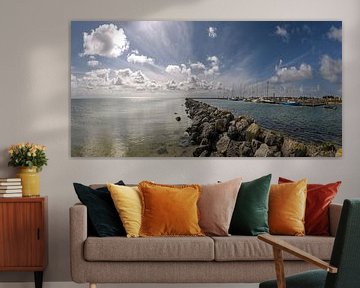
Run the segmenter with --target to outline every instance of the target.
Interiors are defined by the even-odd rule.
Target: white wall
[[[345,197],[360,197],[360,134],[360,97],[359,92],[360,58],[360,0],[315,0],[182,0],[175,1],[167,0],[110,0],[106,1],[84,0],[34,0],[30,1],[12,0],[0,0],[0,176],[13,176],[16,170],[7,167],[6,148],[11,144],[24,141],[34,141],[48,146],[49,165],[41,174],[41,194],[49,196],[49,228],[50,254],[49,265],[45,275],[45,281],[69,281],[68,208],[77,200],[71,184],[75,181],[85,183],[113,181],[122,179],[131,184],[143,179],[175,183],[198,182],[202,183],[228,179],[241,175],[249,179],[271,172],[275,180],[279,175],[294,178],[308,177],[311,182],[325,182],[342,180],[343,184],[336,200],[341,202]],[[212,159],[135,158],[113,159],[70,159],[70,102],[69,98],[70,40],[70,20],[122,19],[229,20],[343,20],[343,93],[344,97],[343,112],[343,157],[339,159]],[[0,273],[0,282],[33,280],[29,273]]]

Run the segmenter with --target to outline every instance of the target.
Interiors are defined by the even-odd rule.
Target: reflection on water
[[[184,105],[184,98],[178,98],[132,97],[130,98],[78,99],[71,99],[71,156],[76,157],[111,157],[134,156],[184,156],[191,155],[190,149],[181,149],[178,145],[178,141],[190,124],[190,119],[187,118]],[[177,116],[181,116],[181,121],[175,121]]]
[[[342,145],[342,105],[338,105],[336,110],[330,109],[326,109],[322,106],[316,107],[294,106],[280,105],[260,103],[255,103],[239,101],[232,101],[220,99],[201,99],[201,101],[213,106],[231,111],[235,116],[246,115],[253,117],[262,127],[283,132],[294,138],[307,142],[318,142],[316,143],[330,142],[340,146]]]

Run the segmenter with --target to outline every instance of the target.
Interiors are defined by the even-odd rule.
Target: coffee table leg
[[[36,271],[34,272],[35,284],[35,288],[42,288],[43,280],[43,271]]]

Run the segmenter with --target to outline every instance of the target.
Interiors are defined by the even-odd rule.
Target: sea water
[[[191,150],[183,148],[178,145],[179,139],[183,136],[186,129],[192,124],[185,112],[185,98],[176,96],[172,97],[168,97],[151,95],[144,95],[136,97],[106,98],[86,99],[71,99],[71,153],[72,157],[112,157],[135,156],[191,156]],[[176,121],[176,117],[181,117],[180,121]]]

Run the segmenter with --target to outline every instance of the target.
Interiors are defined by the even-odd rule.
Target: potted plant
[[[21,178],[22,186],[22,193],[24,197],[39,196],[40,192],[39,185],[39,176],[38,172],[42,171],[42,167],[47,165],[48,160],[45,153],[46,147],[43,145],[39,145],[27,142],[29,143],[22,143],[13,145],[9,147],[8,152],[10,156],[10,160],[7,166],[20,167],[16,176]]]

